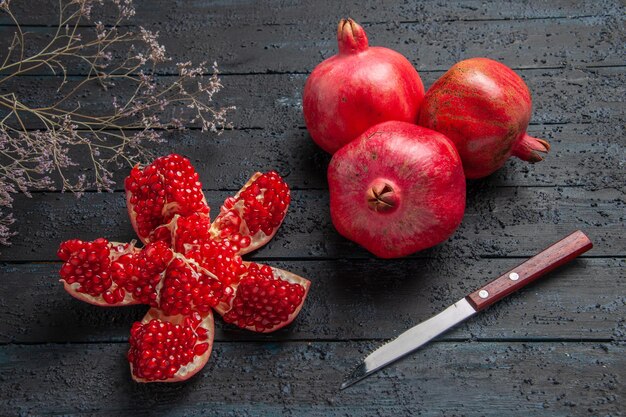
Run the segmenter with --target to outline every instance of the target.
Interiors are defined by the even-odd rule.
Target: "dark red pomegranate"
[[[323,149],[332,154],[358,136],[368,128],[378,123],[391,120],[413,122],[417,120],[419,110],[424,94],[424,87],[419,75],[411,63],[400,53],[384,47],[369,47],[367,37],[363,28],[352,19],[343,19],[339,22],[337,37],[339,53],[325,60],[316,67],[306,81],[303,94],[303,111],[307,128],[314,141]]]
[[[466,185],[460,158],[451,141],[440,133],[407,122],[385,122],[370,128],[359,137],[335,153],[328,168],[328,179],[330,191],[330,209],[332,221],[338,232],[347,238],[361,245],[377,256],[384,258],[401,257],[437,244],[448,238],[460,224],[464,213]]]
[[[463,162],[466,178],[481,178],[489,175],[504,165],[505,161],[512,155],[531,163],[542,161],[542,156],[537,152],[548,152],[550,146],[546,141],[532,137],[526,134],[531,114],[531,95],[524,81],[512,70],[499,62],[485,58],[473,58],[456,63],[427,91],[421,110],[418,124],[444,134],[454,142]]]

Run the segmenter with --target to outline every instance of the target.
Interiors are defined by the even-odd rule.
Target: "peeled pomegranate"
[[[357,137],[368,128],[381,122],[392,120],[416,122],[420,106],[424,96],[424,87],[419,75],[412,65],[403,55],[388,48],[368,46],[368,39],[363,28],[352,19],[343,19],[339,22],[337,37],[339,53],[325,60],[316,67],[306,81],[303,93],[303,109],[306,126],[313,140],[323,149],[331,154]]]
[[[226,322],[257,332],[272,332],[292,322],[303,306],[310,284],[308,280],[278,268],[243,261],[240,255],[264,245],[273,237],[285,216],[290,200],[289,187],[276,172],[256,173],[238,193],[224,202],[219,216],[211,223],[209,213],[196,172],[187,159],[178,155],[170,155],[158,159],[143,169],[135,167],[126,181],[128,208],[134,227],[146,245],[140,249],[132,243],[110,242],[102,237],[89,243],[76,239],[63,242],[57,254],[64,263],[60,271],[61,279],[67,292],[79,299],[95,305],[110,306],[145,304],[152,307],[142,321],[134,324],[131,330],[129,358],[133,379],[140,382],[172,382],[185,380],[200,370],[208,360],[213,342],[213,309],[221,314]]]
[[[393,121],[382,123],[369,129],[356,139],[335,153],[328,168],[328,179],[330,191],[330,210],[332,222],[339,233],[364,247],[378,257],[385,258],[401,257],[437,244],[448,238],[460,224],[464,213],[466,185],[460,158],[452,142],[442,134],[410,123]]]
[[[531,114],[531,95],[524,81],[512,70],[499,62],[485,58],[473,58],[457,63],[435,82],[427,92],[421,110],[418,124],[444,134],[454,142],[463,162],[466,178],[481,178],[489,175],[504,165],[505,161],[512,155],[532,163],[543,160],[539,152],[548,152],[550,145],[544,140],[535,138],[526,134]]]

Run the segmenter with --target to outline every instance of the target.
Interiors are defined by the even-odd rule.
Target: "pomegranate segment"
[[[132,225],[142,242],[146,243],[155,239],[150,235],[154,229],[169,222],[176,213],[185,216],[195,213],[209,214],[209,209],[204,196],[198,174],[187,158],[176,154],[172,154],[157,159],[151,164],[143,168],[135,166],[125,181],[127,206]]]
[[[76,239],[66,241],[61,244],[57,254],[60,259],[65,261],[60,271],[61,282],[63,282],[65,290],[71,295],[81,300],[95,305],[106,306],[115,306],[136,304],[141,302],[132,296],[126,289],[126,284],[134,272],[134,264],[140,250],[135,247],[133,243],[126,243],[110,242],[102,237],[91,242],[87,242]]]
[[[331,219],[338,232],[347,238],[361,245],[377,256],[383,258],[401,257],[437,244],[448,238],[460,224],[464,213],[466,185],[460,158],[451,141],[437,132],[405,122],[385,122],[370,128],[359,137],[335,153],[328,167]]]
[[[143,304],[147,304],[153,306],[157,304],[158,292],[164,273],[174,256],[168,244],[164,242],[157,241],[146,245],[136,257],[133,272],[125,283],[124,288],[131,293],[134,299]]]
[[[270,241],[283,221],[290,202],[290,191],[288,186],[278,173],[272,171],[262,174],[257,171],[234,197],[227,198],[221,208],[220,213],[211,226],[211,232],[215,240],[229,240],[234,247],[238,248],[238,254],[245,254],[257,249]]]
[[[164,313],[170,315],[182,314],[187,315],[193,312],[207,313],[223,298],[224,286],[215,276],[199,266],[194,264],[179,254],[167,267],[160,291],[159,306]]]
[[[247,268],[246,272],[241,278],[238,284],[233,285],[234,296],[230,302],[218,305],[216,311],[222,315],[225,321],[246,329],[258,332],[271,332],[279,329],[291,323],[300,311],[308,293],[310,285],[310,281],[287,271],[265,265],[244,262]]]
[[[209,216],[201,213],[194,213],[188,216],[174,215],[168,223],[159,226],[152,232],[150,236],[153,241],[162,241],[168,244],[176,252],[184,254],[187,250],[187,248],[194,247],[213,238],[210,232],[211,222]]]
[[[169,316],[154,308],[149,310],[141,322],[135,322],[131,328],[130,343],[128,358],[133,379],[138,382],[171,382],[184,381],[198,372],[207,362],[212,349],[214,334],[214,324],[211,309],[204,314],[195,313],[188,315],[179,315]]]

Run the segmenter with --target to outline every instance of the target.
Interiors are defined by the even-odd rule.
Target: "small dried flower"
[[[95,26],[97,39],[101,41],[105,39],[107,35],[107,33],[104,25],[101,21],[97,21]]]
[[[142,27],[140,27],[141,38],[145,44],[149,47],[148,57],[154,64],[164,62],[168,60],[165,54],[165,47],[159,44],[157,39],[158,37],[158,32],[152,32]]]
[[[11,213],[6,214],[0,211],[0,244],[6,246],[10,245],[10,238],[17,233],[11,231],[10,226],[16,221]]]

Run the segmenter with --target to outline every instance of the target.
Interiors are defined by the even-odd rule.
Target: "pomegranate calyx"
[[[368,49],[368,39],[366,34],[362,27],[351,18],[341,19],[338,26],[337,37],[339,53],[342,54],[355,54]]]
[[[513,155],[527,162],[534,163],[542,161],[544,156],[537,152],[546,153],[550,150],[550,146],[548,142],[542,139],[533,137],[525,133],[519,141],[514,146],[512,152]]]
[[[367,193],[368,207],[372,210],[376,212],[386,213],[395,211],[400,203],[400,199],[393,185],[389,181],[383,180],[375,180],[368,188]]]

